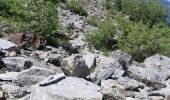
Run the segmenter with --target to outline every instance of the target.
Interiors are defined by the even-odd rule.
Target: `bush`
[[[119,37],[118,42],[118,47],[123,51],[131,55],[134,59],[134,60],[142,62],[140,61],[142,61],[147,57],[151,56],[158,53],[160,54],[164,54],[168,56],[170,56],[170,29],[162,23],[158,24],[159,25],[154,25],[153,28],[149,29],[151,28],[147,25],[144,25],[144,24],[140,22],[139,23],[131,22],[133,21],[121,20],[123,21],[118,23],[120,24],[122,30],[124,31],[124,34]]]
[[[65,5],[67,9],[69,9],[73,12],[82,16],[88,16],[88,14],[85,9],[84,7],[84,3],[83,0],[69,0]]]
[[[115,28],[113,24],[113,22],[111,18],[108,19],[101,23],[101,25],[100,25],[98,30],[94,31],[94,33],[90,35],[87,36],[87,40],[90,45],[92,45],[98,49],[106,49],[104,48],[108,49],[112,49],[114,47],[111,47],[115,44],[115,40],[114,42],[113,38],[115,34],[116,33]]]
[[[112,0],[103,0],[102,3],[105,8],[108,9],[112,8],[113,4]]]
[[[100,18],[96,16],[89,16],[87,19],[87,23],[90,25],[94,26],[98,26],[100,22]]]
[[[13,30],[13,32],[33,32],[43,36],[47,39],[47,43],[51,44],[52,45],[56,45],[58,42],[56,35],[59,29],[61,29],[61,26],[59,20],[57,16],[57,3],[51,2],[51,0],[0,0],[0,24],[3,25],[8,25],[12,26]]]
[[[167,15],[167,11],[163,6],[162,4],[161,6],[160,0],[123,0],[119,1],[121,0],[116,0],[117,2],[117,8],[118,8],[124,12],[126,14],[130,15],[130,19],[133,20],[138,21],[142,20],[144,24],[148,23],[152,26],[153,25],[156,23],[158,23],[162,21],[165,21],[165,19]]]

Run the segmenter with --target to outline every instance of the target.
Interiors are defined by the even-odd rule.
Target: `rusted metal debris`
[[[15,34],[10,38],[11,42],[15,43],[17,46],[23,49],[27,49],[31,50],[40,49],[42,47],[44,47],[46,42],[43,36],[39,36],[33,33],[17,33]]]

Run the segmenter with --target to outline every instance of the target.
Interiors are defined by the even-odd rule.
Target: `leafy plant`
[[[87,19],[87,23],[90,25],[94,26],[98,26],[100,22],[100,18],[96,16],[89,16]]]
[[[59,42],[56,36],[59,30],[62,28],[60,24],[59,20],[57,16],[57,9],[58,7],[57,2],[53,2],[52,0],[0,0],[0,24],[2,25],[6,25],[6,24],[11,26],[13,30],[13,32],[31,32],[36,33],[45,37],[47,41],[50,45],[54,45],[54,46],[58,45]]]
[[[98,49],[106,48],[108,49],[112,49],[112,47],[115,43],[115,40],[114,42],[113,38],[116,32],[115,28],[113,24],[113,22],[111,18],[109,18],[107,19],[99,25],[99,29],[93,32],[95,33],[92,34],[87,36],[87,40],[90,45],[92,45]]]
[[[125,52],[131,55],[136,61],[140,61],[140,62],[144,60],[145,58],[158,53],[160,54],[164,54],[168,56],[170,56],[169,46],[170,44],[169,40],[170,38],[170,29],[162,23],[156,25],[155,24],[151,30],[149,26],[142,23],[141,22],[137,23],[127,20],[120,20],[123,22],[119,22],[120,26],[123,31],[124,34],[121,35],[118,40],[118,47]]]
[[[129,15],[131,20],[138,21],[142,20],[142,21],[145,25],[146,23],[151,25],[152,26],[156,23],[158,23],[162,21],[165,21],[165,19],[167,15],[167,11],[163,6],[162,4],[161,6],[160,0],[116,0],[116,4],[118,9],[122,11],[124,13]]]
[[[70,9],[71,11],[82,16],[88,16],[88,14],[84,7],[84,3],[83,0],[70,0],[65,4],[66,8]]]

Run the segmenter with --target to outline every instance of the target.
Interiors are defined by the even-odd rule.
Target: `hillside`
[[[147,2],[144,0],[11,0],[0,0],[0,100],[170,100],[170,94],[170,31],[169,24],[167,20],[168,14],[167,8],[163,6],[159,0],[148,0]]]

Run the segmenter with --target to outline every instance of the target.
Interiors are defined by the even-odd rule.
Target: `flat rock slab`
[[[22,57],[6,57],[8,58],[3,58],[2,60],[9,70],[12,71],[17,72],[30,68],[33,64],[31,61],[31,59]]]
[[[43,80],[49,76],[51,75],[55,75],[53,74],[55,73],[47,69],[42,68],[35,66],[30,67],[32,68],[23,71],[19,74],[16,80],[17,83],[21,86],[29,86],[37,83]]]
[[[152,76],[153,74],[155,79],[159,79],[159,81],[164,81],[170,78],[170,73],[169,75],[170,71],[169,68],[170,70],[170,58],[167,57],[162,55],[157,54],[155,55],[154,55],[145,59],[144,63],[148,71],[149,69],[150,73],[153,73]]]
[[[4,49],[3,50],[10,48],[11,47],[17,46],[15,44],[11,42],[0,38],[0,49]]]
[[[0,81],[12,81],[16,79],[20,73],[18,72],[6,72],[8,73],[0,74]]]
[[[55,84],[43,87],[41,87],[38,85],[34,86],[32,92],[30,96],[30,100],[102,100],[102,94],[99,92],[97,92],[101,90],[101,88],[99,86],[85,80],[81,78],[69,77],[65,78],[67,79],[62,80],[59,82]]]

